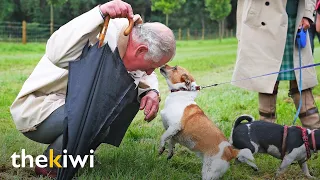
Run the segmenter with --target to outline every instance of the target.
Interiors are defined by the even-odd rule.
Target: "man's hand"
[[[159,109],[159,98],[157,93],[153,91],[149,91],[141,100],[140,106],[140,110],[143,110],[144,108],[145,120],[149,122],[155,118]]]
[[[132,20],[133,16],[133,11],[131,5],[127,3],[120,0],[114,0],[109,2],[108,2],[100,6],[100,8],[101,12],[105,15],[109,15],[112,18],[131,18]]]
[[[308,19],[307,18],[303,18],[300,24],[300,27],[303,26],[304,30],[308,30],[310,28],[310,24]]]

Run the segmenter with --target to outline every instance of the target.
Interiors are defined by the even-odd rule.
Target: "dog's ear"
[[[188,88],[190,88],[191,82],[188,75],[186,74],[182,74],[181,78],[182,82],[186,82],[185,83]]]

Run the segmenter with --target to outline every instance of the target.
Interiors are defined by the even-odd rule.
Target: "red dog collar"
[[[307,156],[307,161],[311,156],[310,147],[309,145],[308,136],[306,128],[301,127],[299,126],[295,126],[298,128],[302,131],[302,139],[303,139],[306,150]]]

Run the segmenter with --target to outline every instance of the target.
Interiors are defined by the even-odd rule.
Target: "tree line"
[[[171,29],[186,28],[196,29],[215,28],[223,32],[223,28],[235,29],[235,20],[237,0],[126,0],[127,3],[131,4],[135,14],[140,14],[146,22],[151,21],[158,21],[168,25]],[[29,23],[37,23],[62,25],[79,15],[93,8],[98,4],[102,4],[106,2],[106,0],[0,0],[0,21],[20,22],[25,21]]]

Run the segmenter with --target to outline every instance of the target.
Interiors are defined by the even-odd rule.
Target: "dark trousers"
[[[55,155],[61,154],[62,145],[63,141],[63,134],[64,126],[63,124],[65,116],[64,109],[64,105],[57,109],[46,119],[38,126],[36,131],[32,131],[24,133],[25,136],[34,141],[45,144],[50,144],[43,154],[49,157],[49,149],[53,149]]]

